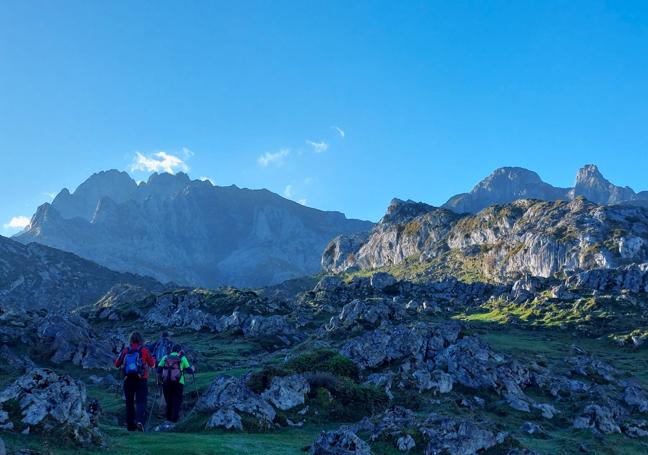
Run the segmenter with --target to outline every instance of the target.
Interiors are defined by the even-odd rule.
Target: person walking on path
[[[185,380],[185,373],[195,374],[195,369],[190,364],[183,352],[180,345],[174,345],[171,353],[163,357],[158,364],[158,374],[162,384],[163,392],[166,403],[166,418],[169,422],[176,423],[178,422],[181,407],[183,399]]]
[[[122,369],[124,380],[123,387],[126,405],[126,421],[128,431],[144,431],[144,425],[147,405],[149,368],[155,368],[155,362],[149,351],[144,345],[144,339],[140,332],[134,331],[129,338],[129,346],[123,348],[115,362],[115,367]]]

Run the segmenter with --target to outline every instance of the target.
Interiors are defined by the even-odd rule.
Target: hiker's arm
[[[145,363],[151,368],[155,367],[155,362],[153,358],[148,349],[144,349],[143,351],[143,355],[142,356]]]
[[[187,356],[183,356],[181,360],[181,368],[191,374],[194,374],[195,372],[195,368],[189,364],[188,359],[185,357]]]
[[[123,348],[120,353],[119,355],[115,360],[114,364],[116,368],[118,368],[122,365],[124,358],[125,352],[125,348]]]

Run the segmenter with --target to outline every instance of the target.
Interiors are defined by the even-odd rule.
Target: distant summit
[[[222,284],[250,287],[274,284],[284,280],[318,272],[321,251],[330,239],[340,234],[351,234],[370,229],[373,223],[348,219],[340,212],[328,212],[306,207],[266,190],[254,190],[215,186],[207,181],[191,180],[187,174],[152,174],[148,181],[138,184],[125,172],[110,170],[93,174],[72,193],[64,188],[51,203],[41,205],[33,216],[28,230],[17,235],[15,239],[23,243],[36,242],[70,252],[114,270],[151,276],[163,282],[172,281],[184,285],[214,287]]]
[[[543,181],[537,173],[520,167],[503,167],[497,169],[473,188],[470,192],[456,195],[451,198],[442,206],[458,213],[476,213],[489,206],[496,204],[504,204],[520,199],[535,199],[547,201],[564,200],[572,200],[576,197],[582,196],[594,203],[605,205],[623,204],[644,205],[643,201],[648,202],[648,194],[644,192],[636,194],[630,187],[619,187],[606,180],[595,165],[589,164],[580,169],[577,174],[574,188],[565,188],[555,187]]]

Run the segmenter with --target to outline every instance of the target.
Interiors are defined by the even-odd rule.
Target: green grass
[[[329,425],[311,425],[300,428],[283,429],[267,433],[244,433],[222,432],[196,433],[129,433],[123,430],[114,428],[105,429],[110,439],[110,448],[106,450],[95,450],[56,448],[53,453],[63,455],[73,454],[86,455],[112,454],[137,455],[166,455],[189,454],[197,455],[226,454],[240,454],[259,455],[304,454],[303,449],[311,445],[322,430],[333,428]],[[2,434],[9,449],[28,448],[40,450],[49,444],[33,437],[16,434]]]

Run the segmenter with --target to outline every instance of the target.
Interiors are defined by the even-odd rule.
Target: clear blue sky
[[[536,170],[545,180],[564,187],[572,184],[578,166],[594,161],[610,180],[640,190],[648,187],[648,2],[557,1],[391,2],[333,1],[202,2],[0,1],[0,233],[12,232],[2,226],[15,216],[30,216],[37,206],[63,187],[74,188],[92,173],[107,168],[130,169],[138,151],[143,158],[142,170],[159,150],[183,160],[193,178],[208,177],[218,184],[268,189],[319,208],[341,210],[349,216],[377,220],[393,196],[441,204],[452,194],[467,190],[496,167],[515,164]],[[147,171],[131,171],[136,180],[147,178]]]

